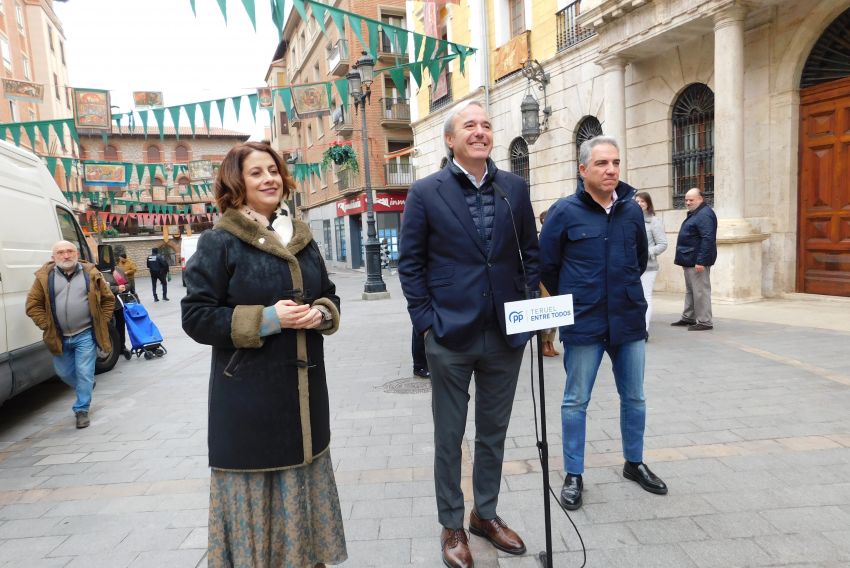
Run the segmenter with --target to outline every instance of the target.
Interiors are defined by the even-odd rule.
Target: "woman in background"
[[[213,346],[209,396],[208,446],[211,471],[208,554],[208,567],[297,568],[319,567],[343,562],[347,556],[342,519],[329,449],[330,439],[329,403],[323,352],[323,335],[335,333],[339,325],[339,301],[319,250],[306,223],[293,220],[283,201],[295,185],[281,159],[268,144],[249,142],[232,148],[222,163],[215,184],[215,197],[222,216],[213,230],[203,233],[185,271],[189,292],[182,302],[183,330],[197,342]]]
[[[665,251],[668,245],[665,230],[661,219],[655,213],[650,194],[646,192],[638,192],[634,198],[644,212],[644,220],[648,243],[648,252],[649,256],[646,270],[641,276],[641,281],[645,298],[647,303],[646,319],[647,339],[652,311],[652,295],[659,268],[657,257]]]

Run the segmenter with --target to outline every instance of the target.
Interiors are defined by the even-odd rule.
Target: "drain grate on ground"
[[[409,377],[390,381],[379,387],[376,387],[387,393],[400,394],[421,394],[431,392],[431,384],[430,380],[416,377]]]

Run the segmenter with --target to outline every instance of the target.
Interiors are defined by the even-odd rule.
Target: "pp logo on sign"
[[[519,311],[512,311],[509,315],[509,319],[511,323],[521,323],[524,318],[523,312]]]

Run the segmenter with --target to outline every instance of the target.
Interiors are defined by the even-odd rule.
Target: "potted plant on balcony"
[[[355,173],[359,172],[359,166],[357,160],[357,156],[353,148],[350,143],[341,142],[332,142],[328,148],[324,151],[321,166],[326,169],[331,162],[339,166],[343,169],[347,169]]]

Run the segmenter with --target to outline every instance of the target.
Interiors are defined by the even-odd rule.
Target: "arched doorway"
[[[850,296],[850,45],[846,38],[850,37],[850,10],[846,10],[828,27],[811,50],[802,73],[800,87],[800,148],[797,275],[797,290],[807,293]]]

